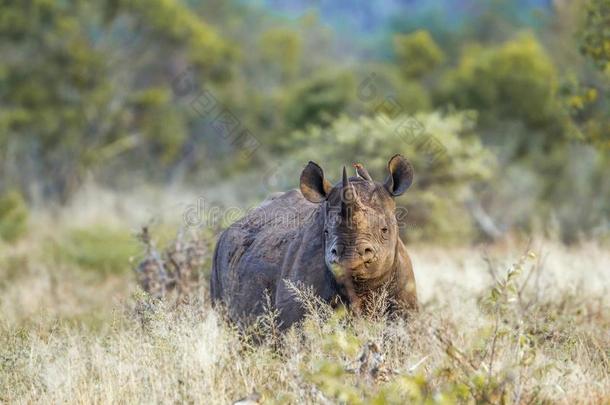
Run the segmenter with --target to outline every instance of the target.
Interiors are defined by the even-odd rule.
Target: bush
[[[121,229],[113,228],[102,225],[96,225],[85,228],[78,228],[69,230],[66,235],[57,242],[54,247],[54,252],[58,258],[72,263],[86,270],[90,270],[104,275],[124,273],[130,269],[130,259],[138,253],[138,245],[131,233]]]
[[[427,31],[419,30],[407,35],[397,35],[394,39],[394,47],[402,72],[407,79],[417,79],[427,74],[441,63],[444,59],[444,55],[442,51]]]
[[[610,25],[610,0],[589,0],[586,5],[585,10],[585,16],[581,24],[579,35],[580,43],[580,50],[582,54],[592,59],[600,70],[610,75],[610,32],[607,27]]]
[[[358,77],[364,77],[359,82],[356,91],[357,101],[358,105],[363,108],[361,112],[367,115],[374,115],[379,104],[383,102],[386,97],[393,97],[399,103],[402,111],[411,114],[418,112],[431,110],[431,102],[429,92],[427,88],[417,80],[405,79],[401,74],[400,69],[392,65],[387,65],[375,63],[365,65],[357,71]]]
[[[309,125],[317,125],[324,126],[329,124],[349,105],[353,98],[354,79],[350,73],[339,73],[326,71],[319,74],[299,84],[290,92],[285,112],[285,118],[289,127],[295,129],[302,129]]]
[[[260,45],[262,57],[268,67],[276,74],[284,79],[293,79],[298,72],[302,50],[302,41],[297,32],[286,28],[273,28],[264,32],[261,36]]]
[[[523,35],[498,47],[483,48],[479,47],[470,47],[464,52],[456,69],[448,71],[439,91],[439,96],[442,101],[453,103],[461,108],[475,109],[481,111],[484,118],[494,119],[507,118],[518,119],[532,126],[543,126],[551,123],[556,107],[554,96],[557,90],[557,72],[551,60],[543,48],[533,35]]]
[[[15,241],[23,235],[27,231],[28,210],[25,201],[19,192],[15,191],[11,191],[0,196],[0,238],[8,242],[11,242]]]

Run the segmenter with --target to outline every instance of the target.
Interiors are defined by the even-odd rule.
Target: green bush
[[[124,273],[130,270],[130,259],[139,253],[138,245],[134,237],[127,231],[103,225],[96,225],[92,227],[71,229],[54,245],[56,257],[61,260],[66,261],[86,270],[90,270],[104,275]]]
[[[610,25],[610,0],[589,0],[586,5],[583,21],[582,20],[579,35],[581,53],[593,60],[599,69],[610,76],[610,30],[607,29]]]
[[[442,101],[449,102],[461,108],[475,109],[481,111],[483,119],[498,119],[511,118],[520,120],[531,126],[543,126],[551,123],[556,112],[557,73],[554,65],[544,49],[533,35],[526,34],[499,46],[486,48],[475,46],[471,46],[464,52],[456,69],[448,71],[440,86],[439,97]]]
[[[363,77],[359,81],[356,93],[358,111],[367,115],[374,115],[378,107],[386,98],[390,97],[395,98],[400,105],[402,111],[411,114],[418,112],[427,111],[431,110],[431,102],[429,91],[423,84],[416,80],[405,79],[398,67],[391,65],[377,63],[365,64],[357,73],[359,77]]]
[[[302,41],[297,32],[287,28],[273,28],[266,31],[261,35],[260,44],[262,57],[268,67],[272,69],[277,69],[273,72],[285,79],[291,79],[295,77],[298,72],[302,50]]]
[[[27,229],[28,211],[26,204],[21,194],[16,191],[11,191],[0,196],[0,239],[10,242],[12,242],[24,235]]]
[[[110,160],[121,154],[122,162],[144,164],[150,174],[160,160],[167,165],[175,162],[187,137],[186,128],[196,116],[179,113],[181,106],[173,101],[170,86],[175,86],[180,71],[173,72],[167,79],[168,65],[177,56],[193,69],[192,74],[208,84],[222,83],[230,73],[235,49],[214,28],[205,22],[186,5],[176,0],[133,1],[117,0],[98,2],[65,2],[37,1],[30,3],[2,3],[2,17],[0,21],[0,47],[13,56],[0,59],[0,161],[36,161],[31,170],[19,171],[20,185],[40,183],[47,192],[44,198],[66,202],[81,184],[85,172],[91,169],[110,167]],[[154,42],[154,47],[141,46],[145,40]],[[108,153],[113,149],[122,153]]]
[[[324,126],[329,124],[350,104],[354,96],[354,77],[349,73],[341,73],[326,71],[319,74],[310,79],[296,85],[287,98],[287,103],[285,111],[285,119],[288,126],[295,129],[302,129],[309,125],[317,125]]]
[[[394,39],[394,47],[402,72],[407,79],[416,79],[425,75],[442,63],[445,57],[442,51],[426,30],[419,30],[407,35],[397,35]]]

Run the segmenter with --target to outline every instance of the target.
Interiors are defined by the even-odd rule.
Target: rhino
[[[221,304],[225,306],[232,321],[247,325],[270,308],[277,311],[279,328],[286,329],[303,319],[306,311],[294,288],[307,288],[322,300],[334,306],[345,305],[357,312],[364,308],[376,293],[383,290],[389,299],[388,312],[400,316],[407,316],[418,308],[415,280],[410,259],[404,244],[400,239],[394,199],[404,193],[412,184],[414,172],[412,165],[401,155],[394,155],[387,164],[388,175],[383,184],[375,181],[361,164],[355,164],[356,175],[348,178],[344,166],[342,180],[332,185],[319,165],[311,161],[305,166],[300,176],[300,187],[273,197],[230,226],[220,234],[214,251],[211,279],[211,297],[214,305]]]

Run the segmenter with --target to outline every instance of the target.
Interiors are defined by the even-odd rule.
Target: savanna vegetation
[[[610,224],[610,4],[609,0],[544,1],[392,1],[354,6],[331,2],[219,1],[139,0],[0,1],[0,402],[162,402],[229,403],[252,393],[264,403],[603,403],[610,399],[610,304],[608,300]],[[301,290],[310,312],[304,325],[284,335],[277,333],[273,311],[250,331],[237,331],[209,302],[207,285],[215,235],[270,193],[297,187],[301,168],[311,159],[330,169],[360,161],[381,181],[389,156],[402,152],[415,166],[415,183],[396,203],[408,211],[399,228],[413,258],[422,309],[411,323],[389,322],[380,315],[362,319],[344,311],[334,312]],[[341,173],[326,173],[334,181]]]

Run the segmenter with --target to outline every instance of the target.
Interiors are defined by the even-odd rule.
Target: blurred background
[[[610,99],[610,0],[447,0],[432,2],[413,0],[366,1],[126,0],[81,1],[32,0],[0,2],[0,238],[4,250],[43,226],[51,231],[63,215],[83,228],[66,235],[68,255],[86,263],[101,245],[128,257],[130,236],[108,229],[114,221],[123,228],[166,217],[178,224],[194,205],[250,207],[268,194],[298,186],[299,173],[309,159],[319,162],[333,181],[339,180],[341,166],[363,161],[377,180],[383,180],[387,159],[400,152],[416,165],[415,186],[397,202],[409,210],[402,232],[407,241],[443,243],[494,241],[510,235],[539,235],[571,243],[586,239],[608,239],[610,231]],[[78,214],[92,205],[96,214],[94,227]]]

